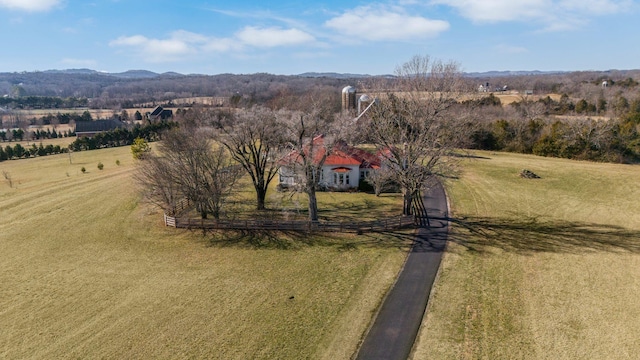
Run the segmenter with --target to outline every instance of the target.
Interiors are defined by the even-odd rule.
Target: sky
[[[427,55],[434,59],[457,62],[464,72],[507,71],[572,71],[640,68],[640,0],[416,0],[350,1],[318,0],[314,2],[283,0],[260,1],[138,0],[0,0],[0,72],[36,71],[83,68],[111,72],[143,69],[161,73],[170,71],[185,74],[241,74],[264,73],[291,75],[309,72],[333,72],[377,75],[394,73],[396,67],[417,55]]]

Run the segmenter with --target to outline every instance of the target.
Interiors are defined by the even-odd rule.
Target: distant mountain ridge
[[[115,73],[103,72],[84,68],[79,69],[50,70],[42,71],[41,72],[51,74],[74,74],[97,75],[113,76],[114,77],[132,79],[144,79],[153,78],[161,76],[185,76],[175,72],[170,72],[159,74],[151,71],[145,70],[130,70],[123,72],[119,73]]]
[[[238,93],[253,101],[265,101],[273,97],[280,87],[285,88],[292,93],[302,93],[314,86],[341,89],[346,85],[354,85],[366,78],[393,79],[394,75],[375,75],[328,72],[309,72],[296,75],[276,75],[267,73],[202,75],[194,74],[185,75],[174,72],[168,72],[160,74],[146,70],[133,70],[117,73],[109,73],[83,68],[76,69],[54,70],[31,72],[0,72],[0,97],[41,96],[90,98],[95,107],[119,106],[130,103],[144,103],[156,101],[165,101],[172,98],[201,96],[228,97]],[[535,78],[546,84],[559,82],[554,77],[572,77],[578,81],[601,82],[603,78],[617,81],[631,78],[640,79],[640,70],[609,70],[588,72],[534,71],[507,71],[473,72],[464,74],[470,82],[484,83],[500,83],[504,85],[525,87],[521,83]]]
[[[568,71],[542,71],[536,70],[530,71],[523,70],[519,71],[498,71],[476,72],[470,72],[464,73],[465,76],[474,78],[479,77],[497,77],[520,76],[545,75],[552,75],[556,74],[571,73]]]
[[[31,72],[21,72],[21,74],[43,73],[50,74],[93,75],[101,75],[124,79],[151,79],[159,77],[208,76],[213,76],[215,75],[195,74],[189,74],[187,75],[176,72],[157,73],[152,71],[139,69],[116,73],[105,72],[84,68],[76,69],[50,70]],[[519,76],[552,75],[570,73],[575,71],[551,71],[529,70],[520,70],[516,71],[508,70],[503,71],[495,70],[496,71],[474,72],[465,72],[464,76],[472,78],[502,77]],[[385,74],[376,75],[332,72],[306,72],[301,74],[283,75],[288,76],[311,78],[352,79],[357,79],[373,77],[392,77],[395,75]],[[594,70],[594,72],[606,73],[619,70],[610,70],[598,71]],[[5,72],[0,74],[10,74]]]

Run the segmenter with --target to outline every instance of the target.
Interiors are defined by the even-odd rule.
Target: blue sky
[[[162,72],[173,71],[185,74],[251,73],[296,74],[307,72],[328,72],[374,74],[392,74],[396,66],[418,54],[459,63],[463,71],[522,70],[599,70],[640,68],[640,3],[630,0],[439,0],[343,1],[323,0],[304,2],[287,0],[257,1],[236,1],[52,0],[0,0],[0,72],[82,68],[113,72],[140,69]]]

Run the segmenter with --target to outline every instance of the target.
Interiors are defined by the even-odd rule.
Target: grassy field
[[[466,161],[460,179],[449,182],[449,192],[456,221],[453,227],[453,239],[445,255],[413,358],[421,359],[636,359],[640,350],[640,212],[640,166],[601,164],[509,154],[486,153],[479,153],[483,158]],[[521,179],[517,174],[526,168],[541,176],[538,180]]]
[[[0,358],[102,358],[347,359],[353,354],[385,292],[393,282],[405,259],[407,239],[376,235],[345,235],[323,238],[290,238],[287,244],[274,243],[268,238],[255,242],[248,236],[229,238],[162,227],[161,213],[141,201],[131,177],[134,164],[128,147],[74,153],[70,164],[67,154],[0,163],[0,170],[11,175],[12,184],[0,177]],[[339,194],[340,199],[357,204],[363,201],[354,194]],[[98,161],[104,163],[104,170],[97,170]]]

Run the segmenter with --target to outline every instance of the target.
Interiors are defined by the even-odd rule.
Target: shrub
[[[116,165],[119,166],[120,166],[120,160],[116,160]]]
[[[137,137],[139,138],[136,138],[131,146],[131,151],[134,159],[140,160],[141,159],[151,151],[151,149],[147,142],[142,138]]]
[[[84,173],[86,172],[86,168],[84,166],[81,168],[81,172]]]
[[[97,166],[97,167],[99,170],[103,170],[104,166],[103,163],[99,162]]]

